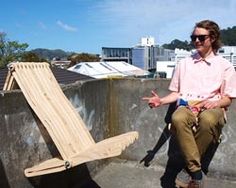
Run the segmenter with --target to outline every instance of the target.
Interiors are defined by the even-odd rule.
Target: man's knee
[[[190,115],[189,110],[184,107],[181,107],[175,111],[172,115],[171,120],[173,126],[177,128],[177,127],[182,126],[186,126],[184,125],[188,124],[190,117]]]
[[[212,128],[213,127],[214,127],[219,123],[220,119],[220,117],[219,117],[214,113],[209,112],[211,111],[206,111],[202,113],[201,113],[199,117],[199,124],[203,126],[208,127],[208,126]]]
[[[223,127],[225,122],[224,121],[224,117],[218,113],[212,113],[212,111],[210,110],[208,111],[204,111],[204,112],[200,114],[199,119],[199,132],[204,133],[202,132],[208,133],[213,136],[213,142],[220,142],[221,138],[221,134],[222,130]]]
[[[174,124],[187,120],[187,116],[186,113],[185,113],[181,110],[176,110],[172,115],[171,120],[173,124]]]

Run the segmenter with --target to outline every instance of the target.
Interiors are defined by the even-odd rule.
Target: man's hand
[[[215,108],[220,107],[219,102],[220,101],[213,101],[205,100],[207,101],[204,101],[201,103],[201,107],[207,109],[211,109]]]
[[[214,101],[207,100],[202,102],[201,105],[201,107],[208,109],[211,109],[219,107],[221,108],[225,108],[229,106],[231,104],[232,100],[230,97],[226,96],[222,97],[220,100]]]
[[[150,108],[155,108],[161,105],[160,97],[153,91],[151,91],[152,96],[150,97],[143,97],[142,100],[147,101]]]

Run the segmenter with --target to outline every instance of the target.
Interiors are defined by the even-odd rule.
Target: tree
[[[16,61],[20,60],[21,56],[24,52],[28,45],[27,43],[19,43],[16,41],[10,41],[7,39],[6,38],[6,33],[0,32],[0,68],[2,68],[6,66],[9,62]]]
[[[76,64],[76,63],[85,62],[93,62],[100,61],[100,57],[98,55],[85,53],[82,53],[78,54],[74,54],[69,57],[68,56],[68,60],[72,61],[71,62],[71,65],[69,66],[72,66]]]
[[[24,52],[21,56],[21,61],[24,62],[47,62],[47,60],[39,57],[39,56],[31,51],[27,51],[29,52]]]
[[[231,27],[233,28],[227,27],[229,28],[220,30],[221,34],[221,40],[223,45],[230,46],[236,46],[236,26]],[[192,43],[185,40],[186,41],[181,41],[177,39],[173,40],[170,42],[172,43],[164,44],[161,46],[166,49],[170,49],[174,50],[176,48],[188,50],[188,51],[194,48]]]
[[[233,26],[231,29],[229,26],[229,28],[221,30],[221,38],[223,45],[236,46],[236,26]]]
[[[170,44],[166,44],[162,45],[163,48],[175,50],[173,49],[177,48],[186,50],[190,51],[189,50],[193,49],[193,47],[191,43],[192,42],[189,42],[185,40],[186,41],[181,41],[177,39],[174,39]]]

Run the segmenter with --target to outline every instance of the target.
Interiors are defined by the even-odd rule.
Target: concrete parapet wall
[[[83,119],[87,127],[90,131],[95,141],[99,141],[111,136],[134,130],[138,131],[140,136],[138,140],[126,150],[120,157],[129,160],[139,161],[145,157],[147,151],[153,148],[161,137],[168,121],[167,111],[169,106],[164,106],[157,109],[150,109],[146,103],[140,98],[150,95],[151,90],[157,90],[158,94],[162,96],[168,93],[169,80],[125,79],[109,79],[107,80],[99,80],[84,82],[78,82],[77,84],[69,85],[63,88],[66,95]],[[26,167],[30,167],[54,156],[57,152],[56,148],[50,140],[44,128],[37,125],[37,119],[31,110],[20,91],[14,91],[10,92],[1,92],[0,99],[0,138],[1,142],[0,159],[0,187],[50,187],[54,180],[59,177],[58,184],[67,184],[63,187],[69,187],[78,183],[84,178],[89,178],[91,174],[96,173],[102,166],[106,164],[107,160],[102,160],[81,165],[75,170],[46,176],[28,179],[24,177],[23,171]],[[236,129],[235,125],[236,119],[236,103],[234,101],[228,112],[228,121],[224,129],[222,141],[217,150],[209,167],[209,171],[212,176],[217,176],[232,179],[236,179],[235,161],[236,161]],[[160,147],[152,163],[156,165],[160,165],[165,167],[170,155],[169,151],[171,147],[169,139],[165,139],[159,143]],[[164,138],[168,138],[169,134],[164,134]],[[78,172],[81,172],[78,177]]]

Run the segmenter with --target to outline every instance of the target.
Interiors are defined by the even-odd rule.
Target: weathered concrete
[[[94,180],[101,188],[159,188],[163,187],[174,188],[174,185],[170,185],[171,179],[169,178],[167,179],[163,178],[164,170],[165,170],[162,166],[158,165],[153,165],[147,168],[135,161],[113,161],[105,167],[102,171],[95,175]],[[205,177],[204,182],[205,188],[236,188],[236,181],[232,181],[212,178]]]
[[[109,80],[100,80],[85,82],[80,82],[76,84],[65,86],[64,92],[80,114],[95,140],[99,141],[105,138],[129,131],[134,130],[138,131],[140,135],[139,140],[129,147],[119,158],[139,163],[146,155],[145,161],[148,162],[150,158],[151,165],[161,169],[177,169],[182,165],[180,153],[178,152],[174,138],[168,139],[170,135],[165,128],[168,118],[168,106],[156,109],[150,109],[145,102],[141,100],[142,97],[149,95],[151,90],[156,89],[160,96],[167,94],[168,90],[169,80],[121,79],[113,79]],[[57,155],[57,151],[44,128],[37,125],[37,119],[30,109],[21,92],[16,91],[12,92],[1,92],[0,99],[0,138],[1,142],[0,159],[0,187],[79,187],[79,185],[89,187],[99,187],[91,178],[91,176],[98,175],[102,168],[108,164],[109,160],[102,160],[85,164],[65,172],[28,179],[24,177],[23,170],[24,169],[54,156]],[[214,156],[209,168],[209,176],[213,178],[220,178],[227,179],[232,181],[236,179],[235,160],[236,162],[236,128],[234,125],[236,118],[235,114],[236,110],[236,104],[234,101],[228,113],[228,122],[224,129],[223,139]],[[148,150],[152,149],[156,145],[158,151],[153,159],[146,156]],[[136,173],[141,178],[142,174]],[[145,181],[152,181],[149,178]],[[84,180],[88,180],[86,184]]]

